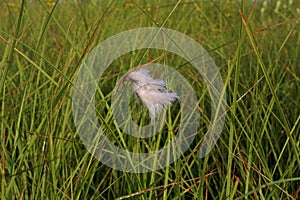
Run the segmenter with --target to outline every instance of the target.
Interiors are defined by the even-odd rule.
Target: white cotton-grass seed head
[[[130,72],[126,75],[127,79],[128,79],[132,82],[134,87],[137,86],[137,87],[146,85],[151,84],[153,85],[164,86],[166,85],[164,81],[160,80],[154,79],[150,76],[149,71],[146,69],[141,69],[139,70],[138,70]]]
[[[133,85],[133,87],[136,93],[141,100],[146,106],[148,108],[151,120],[155,119],[166,106],[171,106],[172,104],[178,97],[176,93],[171,93],[167,91],[165,87],[166,83],[162,80],[154,79],[150,76],[149,71],[145,69],[140,69],[142,70],[138,70],[130,72],[126,75],[126,79],[130,81]]]

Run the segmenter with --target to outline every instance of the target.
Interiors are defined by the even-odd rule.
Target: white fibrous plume
[[[125,80],[129,80],[133,85],[133,88],[136,93],[141,100],[146,106],[148,108],[151,120],[155,119],[158,114],[167,106],[170,106],[178,97],[176,93],[172,93],[168,92],[165,88],[166,84],[163,80],[153,79],[150,75],[148,70],[144,69],[139,69],[141,70],[132,71],[128,73],[125,77]]]

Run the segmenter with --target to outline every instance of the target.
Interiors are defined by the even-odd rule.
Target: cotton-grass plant
[[[174,101],[178,98],[177,94],[172,92],[168,92],[165,87],[166,83],[162,80],[157,79],[153,79],[150,75],[148,70],[146,69],[139,69],[141,70],[129,72],[126,76],[126,80],[128,80],[132,83],[134,91],[135,91],[137,95],[146,106],[148,109],[151,120],[155,119],[166,106],[171,106]]]
[[[148,108],[149,112],[149,116],[151,120],[154,120],[161,112],[166,106],[171,106],[174,101],[178,98],[177,94],[173,92],[168,92],[166,88],[166,83],[162,80],[157,79],[153,79],[150,75],[148,69],[143,68],[141,69],[136,69],[131,71],[126,74],[121,82],[121,86],[124,81],[130,81],[135,92],[138,98],[140,98],[144,105]]]

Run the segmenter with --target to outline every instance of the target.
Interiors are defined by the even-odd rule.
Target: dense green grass
[[[259,2],[255,5],[248,1],[169,1],[157,0],[148,2],[139,0],[134,3],[123,1],[93,1],[81,4],[65,1],[61,4],[47,4],[42,1],[31,3],[24,1],[10,3],[6,0],[2,0],[0,8],[0,89],[1,171],[1,199],[259,199],[298,199],[300,190],[300,64],[299,60],[300,56],[300,3],[296,1],[277,1]],[[89,51],[102,41],[120,32],[134,28],[162,26],[182,32],[199,42],[210,54],[216,62],[226,87],[228,107],[224,129],[216,146],[206,157],[200,159],[196,152],[209,125],[210,111],[210,102],[209,95],[203,82],[191,67],[175,55],[169,54],[156,62],[170,66],[183,66],[177,69],[190,83],[197,92],[201,114],[200,126],[197,137],[188,152],[172,164],[160,170],[147,173],[135,174],[115,170],[105,166],[88,153],[78,135],[72,117],[72,83],[83,60]],[[132,150],[148,147],[161,148],[173,135],[167,133],[144,140],[133,139],[119,134],[110,117],[105,117],[109,109],[111,92],[117,82],[128,70],[141,63],[145,63],[165,53],[157,50],[149,50],[145,55],[143,51],[137,51],[123,56],[116,60],[100,79],[96,106],[100,123],[106,124],[111,139],[118,143],[121,137]],[[147,123],[147,118],[140,118],[141,108],[145,111],[140,102],[132,102],[133,119],[142,124]],[[177,126],[175,117],[170,117],[168,126]],[[178,104],[170,111],[176,111]]]

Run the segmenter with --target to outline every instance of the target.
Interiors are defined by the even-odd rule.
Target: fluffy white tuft
[[[170,93],[166,90],[165,85],[166,85],[164,81],[156,79],[154,79],[149,75],[149,71],[145,69],[130,72],[126,75],[126,79],[128,79],[133,85],[133,87],[136,93],[143,103],[145,104],[149,111],[150,117],[153,121],[156,117],[166,106],[170,106],[178,97],[176,93]]]

